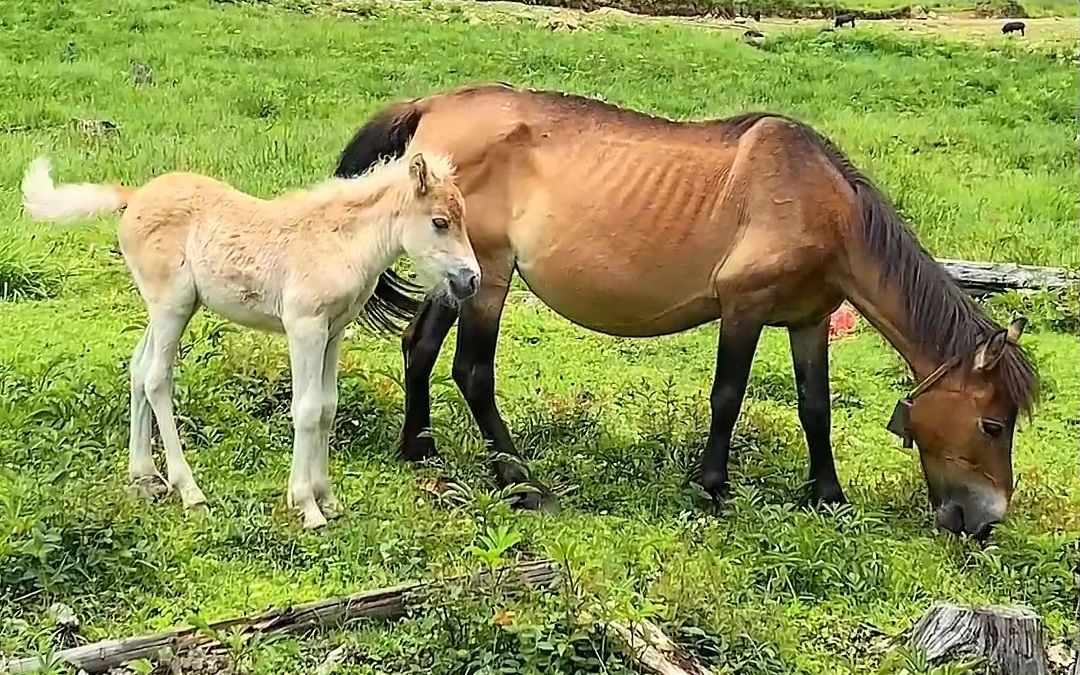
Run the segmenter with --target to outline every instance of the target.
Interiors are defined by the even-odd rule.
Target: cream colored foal
[[[305,527],[320,527],[341,511],[328,479],[328,445],[337,405],[337,367],[344,328],[359,315],[371,295],[379,275],[403,252],[409,254],[425,279],[442,284],[458,300],[471,296],[479,286],[479,267],[465,231],[463,198],[456,184],[454,167],[448,157],[417,155],[387,162],[356,178],[332,180],[312,189],[289,193],[270,200],[255,198],[207,176],[175,172],[156,177],[140,188],[92,184],[54,185],[46,158],[33,161],[22,183],[26,211],[36,220],[61,221],[120,211],[119,245],[149,312],[149,325],[135,349],[131,365],[130,479],[140,481],[161,479],[151,454],[152,420],[156,418],[166,457],[169,488],[176,489],[187,508],[206,501],[183,454],[172,410],[172,371],[180,337],[201,304],[235,323],[260,330],[286,333],[292,373],[293,461],[288,487],[288,502],[302,513]]]

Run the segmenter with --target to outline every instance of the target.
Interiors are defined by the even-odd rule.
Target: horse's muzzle
[[[989,538],[993,528],[1000,520],[998,516],[984,511],[973,504],[963,504],[959,501],[949,501],[938,508],[935,514],[935,522],[937,526],[959,536],[965,534],[979,541],[984,541]]]

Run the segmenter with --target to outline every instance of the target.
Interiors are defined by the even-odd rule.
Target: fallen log
[[[232,618],[209,624],[211,633],[238,629],[246,633],[300,633],[357,618],[396,618],[403,615],[410,602],[418,596],[469,579],[487,579],[487,572],[433,583],[414,583],[362,592],[347,596],[316,601],[279,609],[273,609],[258,615]],[[99,673],[139,659],[155,660],[162,651],[174,653],[216,641],[197,627],[185,627],[154,634],[115,640],[108,640],[60,651],[51,657],[50,661],[65,663],[89,673]],[[558,566],[549,561],[532,561],[498,571],[498,581],[539,588],[551,588],[557,585],[560,579]],[[0,662],[0,673],[19,675],[45,670],[48,664],[38,657]]]
[[[1028,609],[1012,607],[992,607],[980,608],[964,607],[939,602],[933,606],[914,627],[911,642],[932,664],[974,657],[985,659],[985,672],[1001,675],[1048,675],[1049,671],[1043,640],[1042,624],[1040,616]]]
[[[633,659],[648,672],[658,675],[713,675],[709,669],[692,658],[671,641],[659,627],[646,619],[632,624],[613,622],[607,624],[607,628],[626,654]]]
[[[963,289],[972,294],[984,294],[999,293],[1011,290],[1060,290],[1076,284],[1076,279],[1070,279],[1069,273],[1062,268],[1022,265],[1011,263],[980,262],[945,259],[938,260]]]

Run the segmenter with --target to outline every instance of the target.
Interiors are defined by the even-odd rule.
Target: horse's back
[[[786,289],[788,279],[803,284],[817,273],[835,241],[836,213],[848,208],[842,180],[792,122],[760,112],[712,122],[675,122],[580,97],[488,86],[453,92],[430,99],[413,140],[418,147],[436,147],[455,156],[467,202],[470,237],[486,274],[510,250],[513,264],[531,289],[558,313],[588,328],[621,335],[650,335],[682,330],[721,316],[723,306],[753,288]],[[800,299],[792,310],[777,308],[778,321],[807,310]]]

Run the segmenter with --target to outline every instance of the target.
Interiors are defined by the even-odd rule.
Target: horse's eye
[[[449,228],[449,222],[446,218],[438,217],[437,218],[433,218],[432,222],[435,228],[442,230]]]
[[[994,420],[986,419],[980,419],[979,422],[980,430],[986,435],[993,438],[999,437],[1004,432],[1004,424]]]

